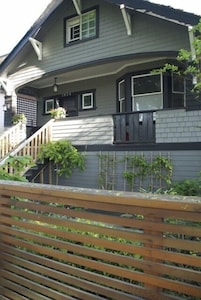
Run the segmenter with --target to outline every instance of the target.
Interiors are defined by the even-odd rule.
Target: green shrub
[[[84,170],[85,164],[85,160],[84,156],[80,153],[78,151],[71,143],[70,141],[66,140],[58,140],[60,141],[56,141],[50,142],[41,146],[38,156],[38,159],[41,161],[48,160],[53,163],[56,167],[57,173],[60,176],[64,174],[67,176],[70,176],[75,168],[79,168],[80,170]]]
[[[196,178],[198,179],[186,179],[179,182],[174,183],[172,187],[175,193],[179,195],[190,196],[201,196],[201,178]]]

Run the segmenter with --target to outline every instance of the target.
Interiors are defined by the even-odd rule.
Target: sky
[[[0,46],[0,56],[6,54],[10,52],[38,18],[52,0],[0,0],[1,13],[0,18],[0,35],[1,39]],[[150,2],[172,6],[172,7],[181,9],[185,11],[201,15],[201,0],[150,0]]]

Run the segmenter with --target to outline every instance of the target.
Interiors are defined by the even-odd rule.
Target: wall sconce
[[[4,112],[10,109],[11,109],[11,100],[5,100],[5,103],[3,105],[3,110]]]
[[[54,79],[53,91],[56,92],[54,93],[58,92],[57,78],[56,76]]]

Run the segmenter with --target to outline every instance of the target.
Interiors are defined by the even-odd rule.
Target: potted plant
[[[66,110],[62,107],[57,107],[59,108],[52,109],[50,112],[51,117],[55,119],[61,119],[66,118]]]
[[[12,118],[12,123],[15,125],[21,122],[22,124],[26,124],[27,123],[27,119],[25,115],[22,113],[20,114],[15,114]]]

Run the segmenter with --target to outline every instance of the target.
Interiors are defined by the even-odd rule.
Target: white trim
[[[159,94],[163,93],[163,86],[162,77],[162,73],[157,73],[159,74],[145,74],[132,76],[131,79],[132,95],[133,96],[144,96],[152,94]],[[160,92],[153,92],[141,94],[134,94],[134,88],[133,79],[141,77],[156,76],[156,75],[160,75],[160,78],[161,88]]]
[[[11,81],[6,78],[0,77],[0,83],[6,93],[6,96],[12,96],[14,90],[13,89],[11,83]]]
[[[120,7],[124,21],[126,28],[128,37],[129,36],[132,34],[131,23],[131,17],[127,10],[125,9],[125,5],[123,4],[121,4]]]
[[[134,106],[135,108],[135,98],[139,98],[142,97],[142,98],[147,96],[154,95],[161,95],[161,109],[163,106],[163,100],[162,102],[163,94],[163,82],[162,73],[158,73],[160,74],[146,74],[136,75],[131,77],[131,84],[132,106],[132,111],[135,111]],[[134,79],[136,78],[152,76],[157,76],[155,75],[160,75],[160,86],[161,88],[160,92],[153,92],[141,94],[134,94]],[[137,109],[137,111],[140,111],[140,109]]]
[[[42,43],[39,41],[35,39],[30,37],[29,40],[31,43],[34,49],[36,54],[37,54],[38,60],[42,60]]]
[[[78,15],[81,15],[81,0],[72,0],[75,8]]]
[[[94,96],[92,92],[88,93],[83,93],[82,96],[82,109],[84,110],[85,109],[89,109],[94,107]],[[85,96],[91,96],[91,100],[90,98],[91,102],[91,105],[85,106],[84,104],[84,100]]]
[[[53,98],[51,99],[46,99],[45,102],[45,112],[46,114],[50,113],[51,110],[54,109],[54,99]],[[49,102],[49,105],[51,102],[51,109],[48,110],[47,107]]]

